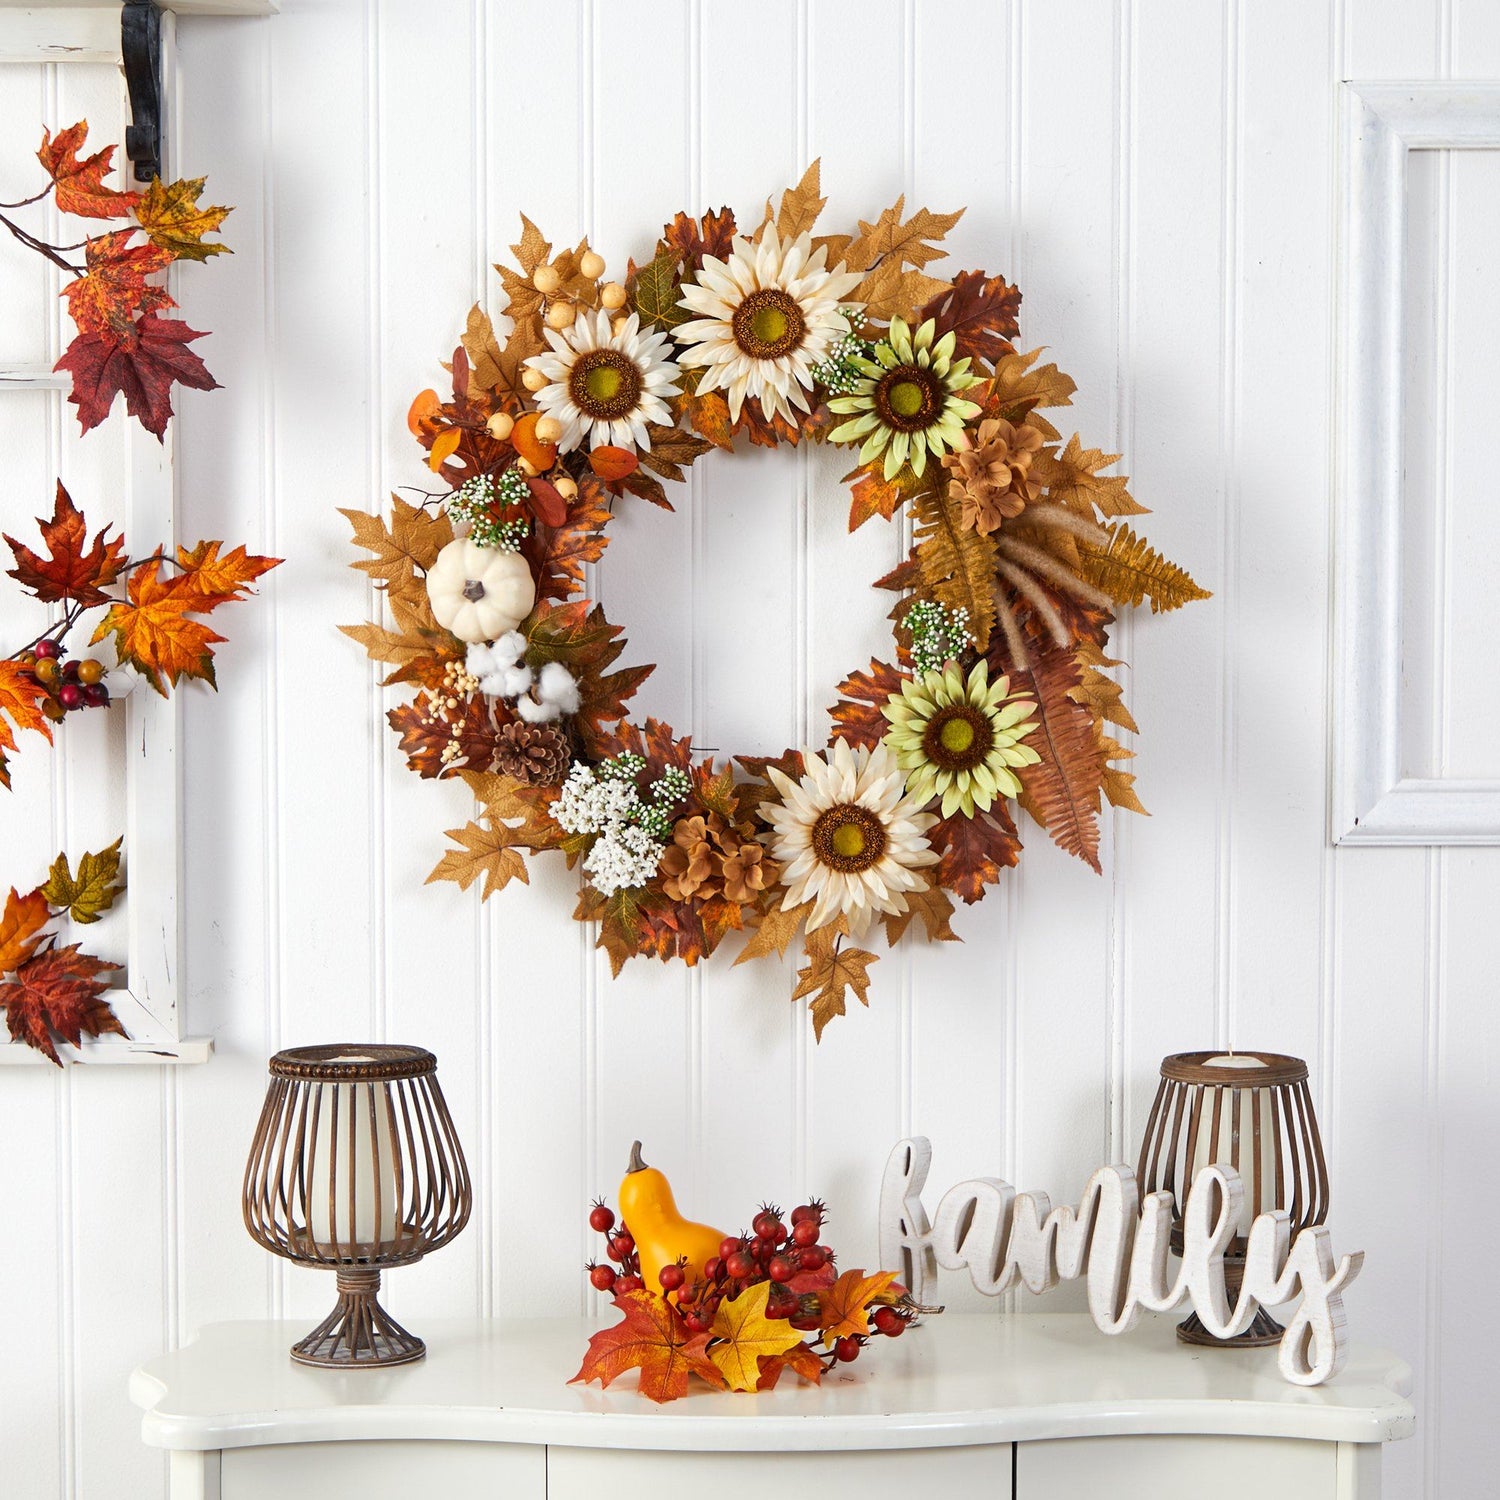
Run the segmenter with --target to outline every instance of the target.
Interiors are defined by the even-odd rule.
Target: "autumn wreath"
[[[817,164],[746,232],[728,209],[670,221],[649,260],[614,282],[586,241],[557,254],[529,220],[502,277],[509,337],[476,305],[452,361],[452,400],[424,390],[410,408],[410,427],[450,490],[416,505],[395,497],[388,516],[345,510],[367,558],[354,563],[382,587],[392,622],[344,628],[416,696],[388,713],[411,768],[424,778],[462,777],[481,805],[430,876],[493,892],[527,873],[521,851],[559,850],[584,878],[574,916],[594,923],[615,972],[635,954],[697,962],[734,930],[750,933],[737,961],[784,953],[803,927],[806,953],[794,997],[810,996],[817,1033],[853,993],[865,1001],[874,954],[854,945],[879,921],[892,944],[916,928],[929,940],[951,940],[952,897],[975,903],[1020,854],[1013,799],[1065,849],[1097,868],[1101,801],[1141,811],[1113,726],[1135,731],[1105,648],[1116,607],[1172,608],[1206,594],[1119,519],[1143,511],[1109,468],[1117,457],[1063,438],[1042,410],[1069,405],[1074,381],[1013,346],[1021,294],[1002,278],[971,270],[942,281],[927,270],[960,214],[906,213],[902,200],[853,233],[813,234],[822,199]],[[628,722],[627,702],[653,668],[616,665],[626,641],[584,592],[586,567],[601,558],[613,504],[625,494],[671,508],[663,486],[713,447],[732,452],[738,436],[767,447],[810,440],[854,449],[850,529],[907,508],[915,525],[910,557],[875,586],[895,593],[893,659],[852,673],[840,684],[829,748],[713,763],[660,721]]]

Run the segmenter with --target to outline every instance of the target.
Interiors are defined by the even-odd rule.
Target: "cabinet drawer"
[[[304,1497],[324,1497],[328,1500],[411,1500],[432,1495],[445,1500],[547,1500],[546,1449],[539,1445],[428,1441],[360,1441],[311,1443],[225,1450],[222,1457],[220,1500],[300,1500]]]
[[[1082,1486],[1075,1493],[1108,1495],[1109,1500],[1161,1500],[1167,1496],[1205,1495],[1221,1500],[1336,1500],[1337,1444],[1287,1439],[1187,1435],[1166,1437],[1132,1436],[1039,1441],[1019,1444],[1016,1462],[1016,1500],[1039,1500],[1069,1492],[1060,1486]]]
[[[695,1494],[718,1500],[763,1500],[776,1495],[808,1495],[823,1500],[908,1500],[923,1494],[974,1496],[976,1500],[1011,1500],[1011,1446],[1007,1445],[880,1451],[790,1453],[783,1452],[693,1453],[550,1448],[548,1455],[547,1500],[666,1500]]]

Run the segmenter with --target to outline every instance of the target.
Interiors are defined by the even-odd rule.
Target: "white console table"
[[[1239,1500],[1376,1500],[1382,1444],[1413,1431],[1409,1367],[1387,1354],[1356,1348],[1345,1372],[1324,1387],[1300,1388],[1280,1380],[1273,1350],[1224,1352],[1180,1346],[1169,1319],[1149,1320],[1125,1337],[1103,1338],[1085,1316],[943,1315],[896,1340],[885,1340],[814,1389],[784,1377],[780,1390],[752,1397],[698,1390],[662,1408],[637,1395],[630,1375],[610,1389],[568,1385],[595,1325],[577,1319],[422,1324],[427,1360],[386,1371],[331,1372],[295,1365],[286,1350],[306,1330],[297,1324],[237,1323],[209,1326],[190,1346],[147,1363],[131,1378],[147,1444],[170,1450],[171,1500],[412,1500],[413,1495],[465,1500],[669,1500],[692,1494],[735,1500],[790,1494],[892,1500],[922,1493],[1020,1500],[1095,1494],[1114,1500],[1163,1500],[1190,1495]]]

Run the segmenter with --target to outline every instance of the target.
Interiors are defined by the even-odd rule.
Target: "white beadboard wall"
[[[332,1286],[262,1255],[240,1227],[238,1184],[270,1051],[304,1041],[385,1038],[433,1047],[476,1176],[476,1219],[456,1245],[390,1283],[401,1316],[578,1311],[588,1199],[613,1189],[634,1135],[701,1217],[734,1225],[760,1196],[825,1195],[851,1264],[871,1254],[877,1170],[902,1132],[934,1137],[937,1184],[984,1171],[1067,1198],[1102,1160],[1132,1160],[1164,1052],[1233,1043],[1306,1055],[1330,1148],[1336,1243],[1370,1254],[1348,1307],[1357,1337],[1395,1346],[1416,1366],[1421,1428],[1388,1456],[1389,1495],[1454,1500],[1491,1494],[1500,1445],[1484,1391],[1500,1299],[1488,1270],[1496,1235],[1494,932],[1500,849],[1332,849],[1326,839],[1336,79],[1500,77],[1500,13],[1490,0],[760,0],[286,0],[276,19],[181,21],[182,166],[208,175],[236,254],[184,279],[184,300],[224,391],[183,396],[177,434],[182,532],[244,539],[289,561],[230,623],[218,695],[188,693],[184,716],[186,990],[189,1028],[217,1039],[210,1065],[171,1071],[6,1069],[0,1087],[9,1349],[0,1377],[0,1461],[16,1500],[161,1494],[163,1463],[139,1444],[123,1384],[132,1363],[214,1319],[321,1313]],[[869,215],[895,198],[969,210],[952,239],[957,264],[1008,272],[1024,288],[1023,333],[1079,379],[1076,421],[1086,443],[1123,449],[1154,540],[1216,594],[1183,614],[1121,623],[1149,819],[1111,818],[1102,880],[1031,834],[1022,870],[958,925],[967,942],[882,961],[871,1001],[815,1046],[785,970],[632,966],[615,982],[569,916],[568,878],[552,861],[494,903],[423,883],[463,798],[408,775],[382,718],[391,701],[336,626],[373,608],[334,506],[370,506],[425,475],[403,421],[528,212],[559,241],[587,232],[617,270],[678,206],[756,205],[821,154],[832,223]],[[674,516],[626,506],[598,583],[636,658],[663,663],[637,701],[710,746],[766,751],[824,731],[834,682],[887,639],[871,581],[897,558],[895,527],[847,535],[838,457],[756,451],[699,464]],[[1445,522],[1432,533],[1432,648],[1407,674],[1430,707],[1434,756],[1461,774],[1495,774],[1493,737],[1471,733],[1496,567],[1485,446],[1500,376],[1492,224],[1500,174],[1491,155],[1422,169],[1414,304],[1433,312],[1414,377],[1439,417],[1419,459]],[[45,478],[27,473],[0,501],[8,530],[42,506]],[[55,797],[21,813],[29,860],[57,828]]]

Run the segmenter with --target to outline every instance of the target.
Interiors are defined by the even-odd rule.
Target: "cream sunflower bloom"
[[[705,255],[696,283],[682,285],[680,304],[697,316],[674,329],[675,337],[687,347],[678,354],[681,365],[705,368],[697,392],[724,390],[732,420],[738,421],[745,398],[757,398],[769,419],[779,414],[794,422],[793,409],[810,410],[806,394],[815,384],[812,369],[848,331],[848,322],[840,313],[841,298],[862,280],[861,274],[826,268],[826,246],[813,251],[809,232],[783,245],[774,225],[767,225],[758,243],[737,235],[727,260]]]
[[[1022,788],[1013,768],[1040,762],[1040,754],[1022,742],[1037,726],[1031,698],[1011,695],[1008,676],[989,681],[987,663],[981,658],[965,679],[956,662],[904,684],[901,694],[892,696],[881,711],[891,724],[884,741],[907,776],[907,791],[918,806],[940,796],[943,818],[960,811],[972,818],[976,809],[988,811],[996,797],[1016,797]]]
[[[885,339],[874,346],[871,359],[855,358],[851,362],[862,376],[851,393],[830,399],[830,410],[851,418],[828,433],[830,442],[851,444],[863,439],[858,462],[866,464],[884,452],[884,478],[891,480],[909,460],[915,476],[923,476],[929,454],[936,458],[958,445],[965,421],[979,413],[981,407],[958,394],[980,382],[967,357],[954,362],[955,336],[952,331],[935,341],[935,321],[928,319],[913,333],[904,319],[893,317]]]
[[[601,309],[594,313],[582,312],[567,331],[544,330],[551,350],[523,362],[546,377],[549,383],[536,394],[538,408],[563,426],[557,445],[561,452],[578,448],[587,437],[591,447],[651,448],[646,423],[668,425],[673,421],[666,401],[675,391],[680,372],[668,353],[670,346],[663,332],[641,333],[638,315],[631,314],[615,333],[609,313]]]
[[[921,889],[927,882],[918,871],[940,859],[924,837],[937,818],[920,811],[922,800],[906,795],[897,759],[883,746],[855,751],[840,739],[825,756],[806,752],[802,779],[795,781],[773,768],[767,772],[783,801],[762,806],[761,813],[773,828],[772,852],[782,867],[783,911],[811,900],[809,931],[845,916],[851,936],[861,936],[876,917],[907,911],[907,892]]]

